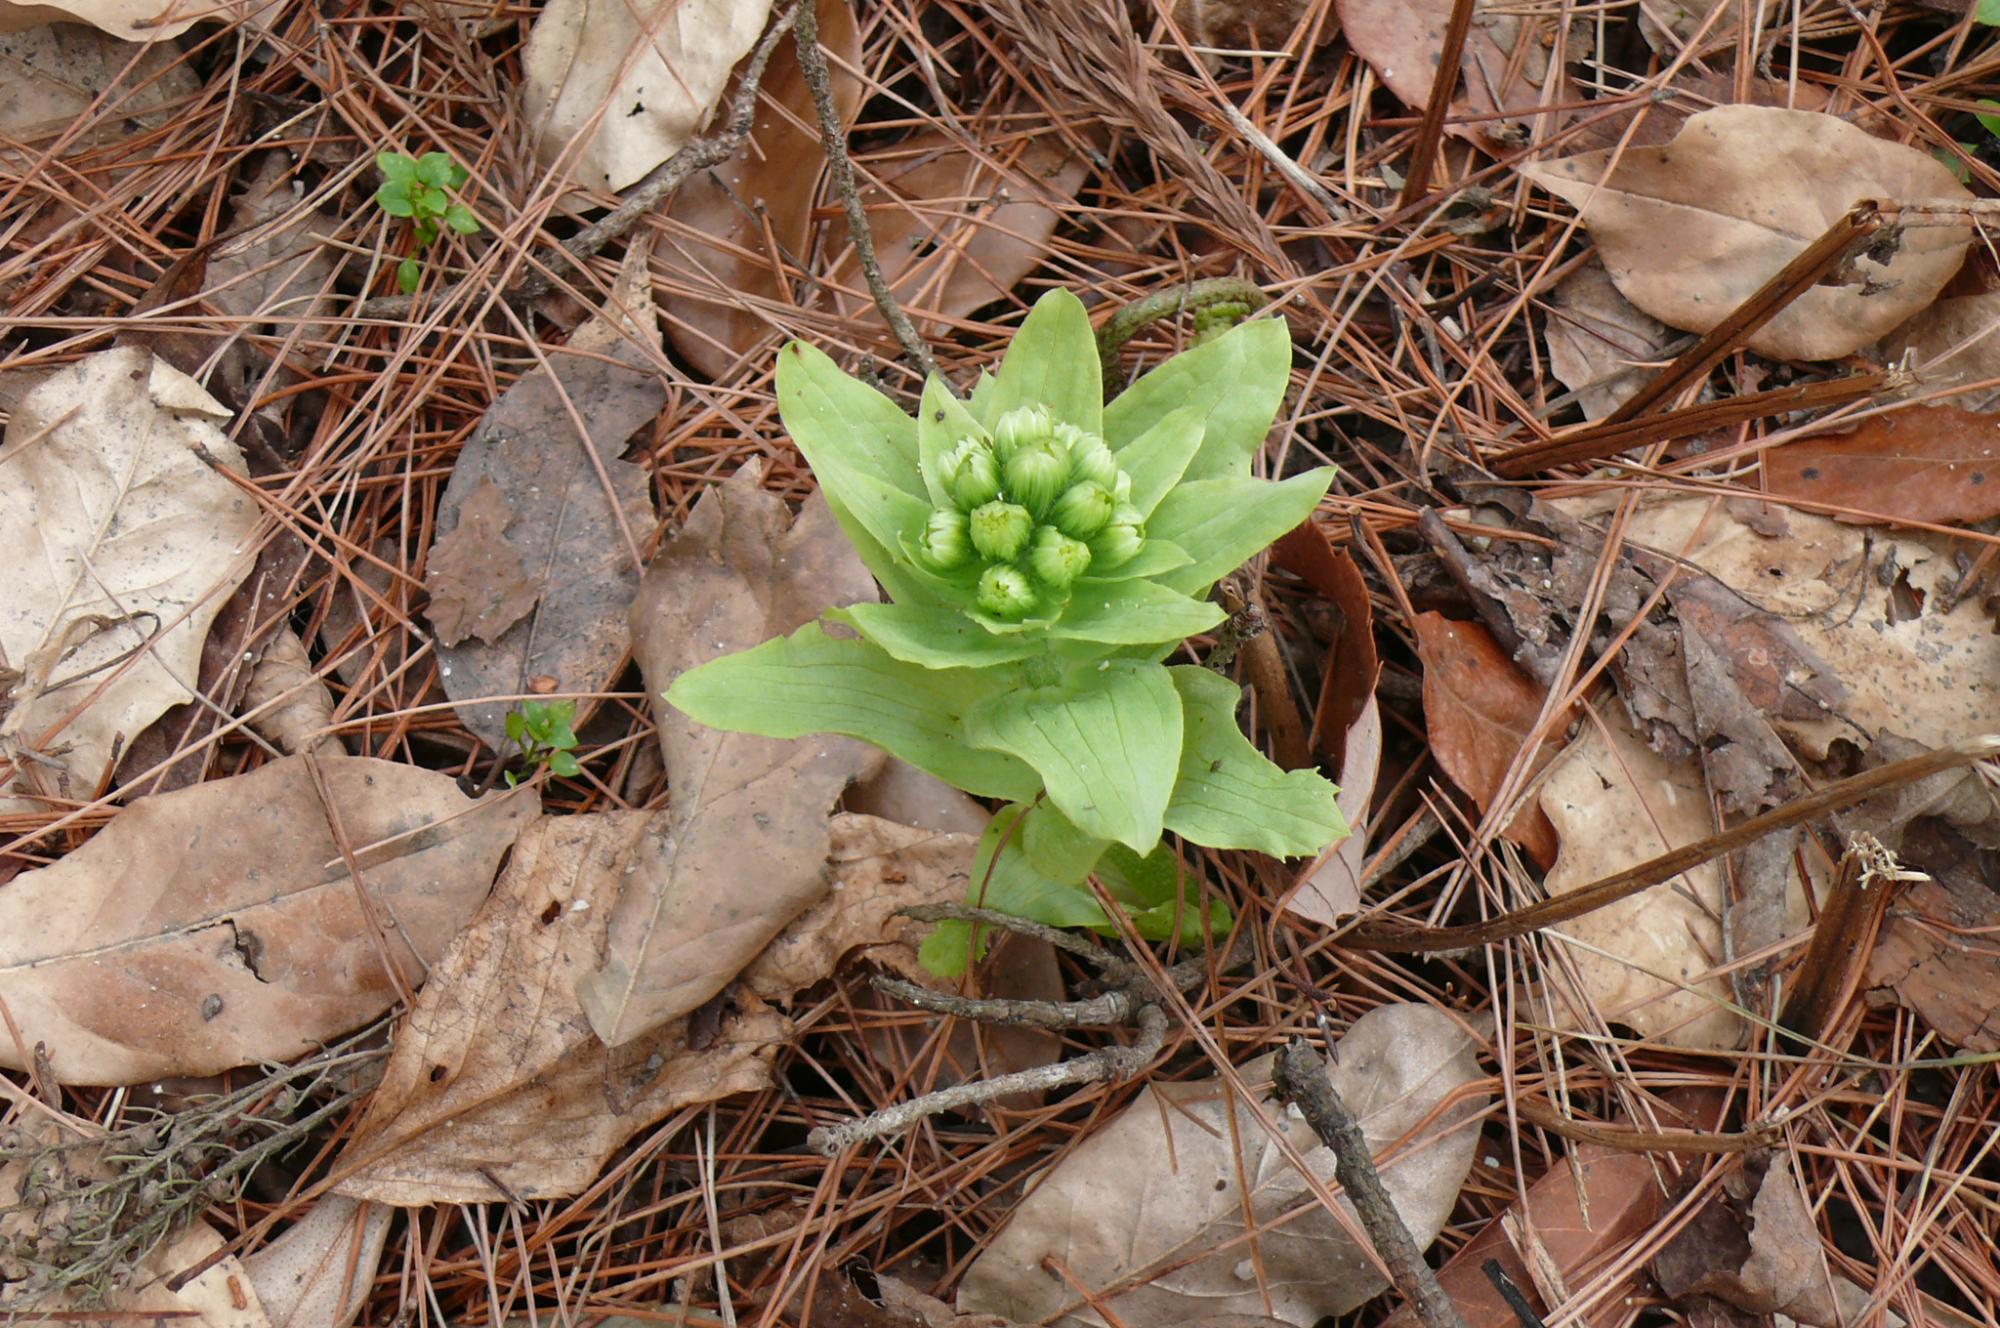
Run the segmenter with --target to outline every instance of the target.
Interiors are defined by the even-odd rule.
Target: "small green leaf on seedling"
[[[449,191],[459,189],[469,178],[469,173],[443,152],[431,152],[418,159],[399,152],[379,152],[375,162],[385,178],[374,198],[386,214],[412,221],[418,249],[428,249],[440,236],[440,222],[462,235],[475,235],[481,230],[480,223],[468,207],[452,199]],[[397,284],[406,293],[414,293],[421,281],[422,261],[413,255],[397,265]]]
[[[464,205],[453,201],[446,209],[443,218],[446,224],[459,233],[465,235],[477,234],[481,229],[481,225],[471,211]]]
[[[414,257],[402,259],[397,268],[397,279],[400,290],[405,294],[414,294],[419,287],[421,276],[421,265]]]
[[[520,747],[522,758],[533,766],[543,767],[559,777],[573,777],[581,773],[581,765],[572,752],[579,742],[572,727],[575,710],[574,701],[553,702],[528,700],[506,716],[505,727],[508,738]],[[510,788],[516,786],[519,777],[511,770],[506,776]]]

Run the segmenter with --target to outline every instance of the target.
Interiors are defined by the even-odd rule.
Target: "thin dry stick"
[[[846,132],[834,105],[828,69],[819,43],[815,4],[807,0],[799,5],[795,36],[801,70],[814,101],[829,169],[844,210],[855,251],[874,302],[909,359],[926,378],[943,376],[933,356],[892,295],[878,262],[871,230],[856,186],[852,164],[846,148]]]
[[[1335,1153],[1338,1178],[1353,1203],[1367,1233],[1388,1270],[1396,1290],[1409,1302],[1427,1328],[1468,1328],[1455,1305],[1437,1281],[1383,1185],[1362,1130],[1332,1084],[1320,1055],[1303,1039],[1294,1039],[1279,1055],[1273,1070],[1273,1084],[1284,1098],[1297,1106],[1318,1137]]]

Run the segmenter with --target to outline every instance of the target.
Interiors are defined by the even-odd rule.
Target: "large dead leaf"
[[[332,231],[339,220],[322,215],[304,202],[304,185],[285,150],[273,150],[262,155],[247,172],[233,198],[232,234],[208,255],[205,298],[224,313],[242,320],[219,369],[236,400],[252,400],[263,362],[241,338],[250,333],[269,334],[307,344],[330,344],[335,337],[324,321],[336,301],[334,288],[335,265],[331,253],[312,235],[315,230]]]
[[[0,540],[16,570],[0,608],[0,665],[25,675],[14,685],[11,709],[0,720],[0,757],[27,748],[15,775],[0,781],[0,813],[45,810],[41,797],[88,800],[96,795],[114,752],[171,706],[189,700],[208,626],[253,565],[248,546],[257,521],[257,504],[215,468],[242,469],[241,454],[217,426],[229,414],[188,377],[141,350],[113,349],[90,355],[34,388],[15,410],[0,448]]]
[[[1894,364],[1907,358],[1929,386],[1974,388],[1952,396],[1951,404],[1969,410],[1988,412],[2000,402],[2000,361],[2000,292],[1985,291],[1962,295],[1950,295],[1931,303],[1884,339],[1881,350],[1883,361]]]
[[[582,1002],[598,1035],[614,1047],[689,1012],[720,991],[782,928],[823,896],[829,845],[828,813],[849,783],[873,773],[885,758],[864,743],[828,737],[783,741],[706,729],[665,704],[661,694],[680,671],[788,632],[832,606],[873,600],[875,586],[821,499],[814,499],[793,522],[781,500],[756,488],[761,468],[753,463],[704,497],[679,535],[650,565],[631,614],[634,650],[647,684],[672,791],[669,824],[655,851],[637,854],[618,898],[602,965],[582,983]]]
[[[2000,943],[2000,898],[1981,870],[1983,855],[1975,846],[1939,827],[1925,825],[1906,837],[1902,848],[1906,865],[1925,871],[1933,878],[1903,887],[1884,918],[1866,970],[1871,1002],[1895,1001],[1916,1012],[1944,1041],[1969,1053],[2000,1052]]]
[[[294,756],[234,777],[135,801],[96,837],[51,866],[19,874],[0,895],[0,991],[28,1046],[45,1043],[64,1082],[104,1084],[211,1073],[248,1062],[289,1060],[377,1016],[399,998],[384,957],[411,987],[476,910],[531,804],[519,795],[470,800],[449,776],[371,758],[336,758],[320,765],[333,805],[322,804],[304,757]],[[361,871],[361,884],[351,878],[328,821],[336,817]],[[21,1069],[17,1041],[0,1037],[0,1064]]]
[[[1650,1266],[1664,1293],[1684,1303],[1691,1297],[1712,1296],[1755,1315],[1780,1315],[1813,1328],[1833,1328],[1843,1322],[1839,1298],[1801,1182],[1788,1154],[1776,1152],[1753,1159],[1746,1168],[1732,1171],[1704,1205],[1655,1255]]]
[[[69,151],[106,142],[119,133],[112,126],[125,120],[150,129],[165,120],[168,107],[200,91],[200,80],[170,41],[137,46],[80,23],[59,22],[0,33],[0,132],[21,144],[37,143],[81,126],[81,133],[70,140]],[[98,108],[95,118],[85,119],[94,106]]]
[[[711,379],[721,377],[740,357],[777,333],[772,318],[755,306],[792,302],[788,276],[811,253],[812,208],[825,162],[814,107],[796,58],[796,44],[784,41],[772,56],[760,87],[758,111],[747,143],[734,159],[689,180],[673,195],[665,214],[675,228],[666,246],[683,282],[697,283],[708,294],[680,293],[662,300],[673,348]],[[851,125],[861,100],[859,30],[847,0],[818,0],[819,35],[827,54],[832,94],[841,125]]]
[[[1486,811],[1527,742],[1544,704],[1545,690],[1521,674],[1485,628],[1475,623],[1454,622],[1428,611],[1413,621],[1423,673],[1425,724],[1438,765]],[[1501,832],[1546,867],[1556,859],[1555,829],[1539,806],[1530,800]],[[1544,740],[1527,764],[1528,775],[1538,774],[1553,759],[1560,740],[1558,735]]]
[[[1601,264],[1593,262],[1562,281],[1552,294],[1550,311],[1544,325],[1551,373],[1574,393],[1586,420],[1597,420],[1611,413],[1639,391],[1656,371],[1675,335],[1666,325],[1646,314],[1621,295]]]
[[[1708,332],[1814,241],[1855,203],[1866,198],[1903,202],[1967,202],[1972,197],[1944,165],[1917,149],[1878,139],[1830,114],[1753,106],[1726,106],[1694,115],[1666,147],[1630,149],[1616,159],[1602,151],[1522,168],[1525,175],[1578,209],[1620,293],[1645,312],[1683,331]],[[1750,349],[1780,359],[1813,360],[1845,356],[1881,336],[1932,301],[1958,269],[1972,238],[1969,224],[1909,227],[1888,264],[1857,257],[1851,284],[1814,286],[1748,340]]]
[[[1387,1287],[1368,1253],[1317,1203],[1305,1181],[1275,1146],[1256,1114],[1218,1079],[1151,1085],[1117,1116],[1097,1128],[1041,1180],[965,1276],[958,1307],[1038,1323],[1071,1307],[1056,1323],[1103,1323],[1078,1303],[1077,1284],[1103,1293],[1101,1303],[1126,1323],[1170,1323],[1220,1313],[1269,1314],[1301,1327],[1354,1309]],[[1472,1039],[1452,1017],[1424,1005],[1390,1005],[1371,1010],[1339,1041],[1330,1076],[1378,1153],[1479,1077]],[[1447,1219],[1473,1158],[1478,1134],[1463,1124],[1485,1105],[1484,1094],[1462,1093],[1382,1170],[1383,1181],[1420,1248],[1429,1245]],[[1334,1160],[1295,1111],[1285,1111],[1280,1126],[1316,1176],[1332,1183]],[[1269,1093],[1269,1055],[1238,1068],[1248,1091],[1261,1098]],[[1300,1213],[1245,1244],[1246,1221],[1265,1225],[1298,1208]],[[1064,1271],[1060,1277],[1043,1264],[1052,1258]]]
[[[329,1194],[318,1199],[310,1210],[275,1240],[242,1259],[241,1263],[272,1328],[347,1328],[355,1320],[372,1286],[393,1213],[388,1207]]]
[[[1764,468],[1767,489],[1771,494],[1853,509],[1859,519],[1905,520],[1941,524],[1970,524],[2000,516],[2000,418],[1948,405],[1875,414],[1849,431],[1802,438],[1767,453]]]
[[[595,191],[618,191],[635,182],[679,150],[702,129],[718,101],[732,68],[755,44],[771,8],[771,0],[552,0],[537,16],[522,55],[525,78],[523,98],[538,158],[546,165],[570,162],[573,179]]]
[[[654,419],[667,399],[665,385],[648,365],[660,346],[644,244],[629,251],[609,306],[573,335],[567,347],[548,351],[553,374],[539,369],[523,376],[493,405],[458,457],[439,507],[437,538],[427,558],[426,584],[433,597],[429,615],[438,631],[441,680],[468,728],[498,750],[511,703],[470,704],[474,698],[546,690],[573,693],[599,692],[609,685],[628,647],[624,616],[639,583],[632,550],[651,532],[653,520],[645,470],[617,457],[634,432]]]
[[[1010,294],[1016,284],[1041,263],[1060,216],[1056,208],[1072,201],[1090,165],[1055,134],[1028,138],[999,159],[968,151],[957,137],[928,129],[909,136],[868,165],[875,182],[862,189],[885,279],[921,334],[943,337],[955,321]],[[844,319],[880,325],[851,247],[832,266],[827,280],[836,312]]]
[[[1463,84],[1451,112],[1455,116],[1474,114],[1493,117],[1473,123],[1447,124],[1447,131],[1500,153],[1521,146],[1537,128],[1543,137],[1560,125],[1557,115],[1533,114],[1541,105],[1569,101],[1567,80],[1559,70],[1556,94],[1548,97],[1542,87],[1549,74],[1549,41],[1554,35],[1553,17],[1482,0],[1474,8],[1461,60]],[[1342,34],[1398,99],[1415,111],[1423,111],[1431,94],[1453,8],[1453,0],[1336,0]]]
[[[202,20],[250,21],[270,9],[275,0],[56,0],[50,3],[30,3],[23,0],[0,0],[0,32],[11,32],[71,21],[91,25],[127,43],[165,43]]]

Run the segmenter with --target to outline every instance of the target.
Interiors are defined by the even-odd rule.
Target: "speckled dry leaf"
[[[426,583],[432,597],[427,614],[442,645],[455,646],[471,635],[489,643],[527,614],[541,597],[541,587],[532,583],[520,553],[503,535],[514,514],[503,489],[490,478],[483,478],[459,507],[457,525],[435,542],[426,561]]]
[[[791,305],[788,276],[810,254],[812,211],[824,163],[815,110],[798,64],[795,44],[787,40],[773,53],[760,87],[759,103],[748,142],[734,158],[685,182],[664,210],[671,229],[661,241],[662,256],[681,274],[676,290],[661,297],[669,336],[676,350],[710,379],[721,377],[741,356],[778,332],[772,318],[754,307],[759,304]],[[851,125],[861,100],[861,46],[855,16],[847,0],[818,0],[819,36],[827,55],[830,84],[841,124]]]
[[[109,140],[119,119],[150,128],[163,121],[165,109],[200,90],[200,80],[170,41],[138,47],[84,24],[60,22],[0,34],[0,133],[20,144],[36,143],[82,126],[82,133],[71,140],[69,151]],[[92,119],[85,118],[102,97],[105,101]]]
[[[1860,200],[1966,203],[1972,196],[1941,163],[1922,150],[1878,139],[1830,114],[1754,106],[1726,106],[1694,115],[1666,147],[1630,149],[1614,160],[1606,151],[1523,167],[1527,177],[1578,209],[1618,290],[1642,310],[1675,328],[1702,333],[1713,328]],[[1969,224],[1908,227],[1888,265],[1857,258],[1853,284],[1814,286],[1748,340],[1749,349],[1778,359],[1815,360],[1844,356],[1877,339],[1932,301],[1957,271],[1972,239]]]
[[[1850,509],[1854,520],[1917,521],[1935,524],[1972,524],[2000,516],[2000,418],[1950,405],[1909,409],[1868,417],[1847,431],[1800,438],[1765,454],[1765,492]]]
[[[301,1218],[271,1242],[242,1259],[243,1267],[272,1328],[346,1328],[354,1322],[372,1286],[394,1211],[388,1207],[328,1193],[318,1198]]]
[[[1305,1181],[1277,1149],[1256,1114],[1217,1079],[1153,1083],[1119,1114],[1094,1130],[1039,1182],[967,1273],[960,1287],[958,1307],[1029,1322],[1102,1323],[1080,1305],[1073,1286],[1043,1266],[1051,1258],[1082,1286],[1107,1291],[1103,1303],[1125,1323],[1177,1323],[1204,1314],[1275,1314],[1285,1322],[1307,1328],[1326,1315],[1346,1314],[1386,1289],[1372,1258],[1334,1217],[1315,1205]],[[1452,1017],[1425,1005],[1387,1005],[1369,1011],[1340,1040],[1331,1077],[1377,1153],[1423,1121],[1446,1097],[1481,1078],[1472,1040]],[[1450,1214],[1478,1146],[1477,1131],[1463,1125],[1487,1102],[1484,1094],[1466,1092],[1382,1169],[1383,1180],[1420,1248],[1429,1245]],[[1296,1112],[1268,1106],[1270,1056],[1238,1067],[1247,1088],[1275,1118],[1315,1175],[1332,1183],[1334,1161]],[[1256,1253],[1240,1241],[1247,1215],[1261,1226],[1303,1204],[1308,1211],[1255,1238]]]
[[[1907,358],[1926,383],[1940,388],[2000,383],[2000,291],[1939,298],[1884,338],[1880,351],[1885,363],[1900,363]],[[1991,385],[1952,395],[1950,404],[1966,410],[1989,412],[2000,406],[2000,386]]]
[[[191,379],[139,349],[112,349],[90,355],[34,388],[12,415],[0,452],[0,541],[15,570],[0,606],[0,656],[26,676],[14,689],[14,705],[0,720],[0,752],[16,744],[42,754],[22,763],[23,773],[0,781],[0,814],[46,809],[35,795],[84,800],[94,797],[114,752],[171,706],[190,699],[208,626],[249,570],[258,505],[213,467],[242,468],[242,456],[217,425],[230,415]]]
[[[736,63],[753,48],[773,4],[770,0],[554,0],[539,13],[523,52],[523,100],[538,157],[547,167],[566,162],[578,184],[603,193],[625,189],[686,145],[706,124]]]
[[[1413,620],[1423,672],[1425,722],[1439,766],[1486,811],[1539,720],[1545,690],[1521,673],[1482,625],[1448,620],[1428,611]],[[1502,832],[1503,837],[1519,845],[1545,866],[1556,859],[1555,830],[1531,799]],[[1553,759],[1561,734],[1560,725],[1530,760],[1529,773],[1537,773]]]
[[[253,23],[271,10],[275,0],[53,0],[49,3],[28,3],[21,0],[0,0],[0,32],[14,32],[55,23],[74,22],[91,25],[127,43],[166,43],[201,20]]]
[[[343,1194],[401,1206],[571,1196],[590,1184],[614,1149],[673,1110],[766,1085],[771,1057],[790,1032],[783,1018],[747,995],[722,1019],[714,1041],[700,1050],[690,1047],[687,1020],[671,1022],[617,1049],[607,1049],[592,1033],[574,989],[604,947],[613,901],[636,856],[666,851],[665,814],[609,812],[538,820],[523,833],[492,897],[441,957],[397,1037],[389,1064],[341,1160]]]
[[[929,129],[910,136],[879,156],[868,169],[877,184],[862,188],[884,277],[921,334],[943,336],[951,322],[1008,295],[1017,283],[1041,263],[1060,216],[1056,208],[1071,201],[1089,170],[1089,162],[1057,135],[1035,136],[1005,158],[1005,169],[996,168],[990,157],[967,152],[957,137]],[[844,230],[832,241],[843,249],[827,278],[841,317],[881,327],[851,248],[844,246]]]
[[[646,683],[672,790],[668,830],[654,851],[637,853],[618,897],[602,965],[580,987],[592,1028],[610,1045],[619,1045],[692,1011],[717,993],[790,922],[825,894],[830,811],[848,784],[880,769],[882,753],[854,740],[828,737],[783,741],[704,728],[663,702],[662,693],[682,670],[791,631],[829,607],[875,599],[875,585],[821,499],[809,502],[794,522],[780,499],[756,487],[762,467],[754,462],[702,497],[685,527],[649,566],[631,615],[634,653]]]
[[[629,646],[624,617],[638,585],[633,550],[651,534],[653,517],[644,468],[617,458],[633,434],[654,419],[667,399],[664,381],[648,366],[661,345],[643,243],[629,250],[608,305],[573,335],[566,347],[547,349],[552,373],[537,368],[516,381],[491,408],[459,455],[439,507],[437,543],[447,554],[444,568],[427,567],[426,583],[448,622],[477,635],[438,648],[442,681],[468,728],[497,750],[504,744],[508,703],[474,704],[477,697],[527,694],[533,677],[553,677],[558,693],[593,693],[608,688]],[[476,543],[454,540],[467,508],[492,486],[508,508],[502,529],[493,495],[484,498],[492,538]],[[517,566],[531,578],[528,595],[510,582]],[[473,576],[483,559],[493,571]],[[577,417],[589,436],[578,437]]]
[[[211,1073],[250,1062],[289,1060],[376,1017],[399,998],[377,946],[400,966],[405,986],[413,986],[486,897],[499,861],[533,805],[520,794],[468,799],[450,776],[372,758],[340,757],[320,764],[337,816],[358,863],[385,939],[361,915],[358,895],[303,757],[290,757],[245,774],[135,801],[94,838],[52,865],[18,875],[0,895],[0,992],[28,1047],[45,1042],[63,1082],[105,1084]],[[0,1037],[0,1065],[20,1069],[17,1041]]]
[[[1562,281],[1553,292],[1544,325],[1551,373],[1575,394],[1586,420],[1598,420],[1618,409],[1654,375],[1676,335],[1667,326],[1638,309],[1622,296],[1601,264],[1593,262]]]

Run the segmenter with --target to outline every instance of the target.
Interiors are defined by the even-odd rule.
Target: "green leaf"
[[[1194,560],[1186,551],[1170,541],[1149,536],[1139,553],[1125,563],[1108,571],[1091,573],[1075,584],[1080,587],[1096,582],[1114,583],[1142,578],[1150,579],[1191,564]]]
[[[1144,939],[1156,941],[1174,941],[1191,948],[1202,947],[1216,937],[1228,933],[1233,915],[1221,901],[1210,901],[1205,926],[1199,901],[1192,901],[1185,906],[1175,902],[1164,903],[1153,908],[1129,914],[1133,925]]]
[[[1067,421],[1090,433],[1103,432],[1102,374],[1093,331],[1081,300],[1065,289],[1055,287],[1040,298],[1007,348],[991,395],[985,406],[989,423],[1013,408],[1039,404],[1047,405],[1058,421]]]
[[[463,179],[462,168],[457,167],[449,155],[438,150],[424,154],[415,161],[415,177],[428,185],[440,187],[452,187]],[[453,179],[455,171],[460,174],[460,180]]]
[[[965,732],[975,748],[1006,753],[1026,762],[1042,777],[1050,801],[1084,832],[1098,838],[1116,840],[1144,853],[1157,844],[1180,756],[1182,709],[1171,678],[1162,666],[1144,661],[1109,661],[1077,667],[1062,684],[997,695],[972,707],[965,715]]]
[[[1051,804],[1044,802],[1035,805],[1026,812],[1017,833],[1030,868],[1052,881],[1081,885],[1111,844],[1086,834]]]
[[[413,196],[418,212],[428,219],[439,217],[446,211],[450,202],[449,196],[440,188],[425,186],[415,191]]]
[[[932,506],[949,509],[955,505],[938,480],[940,460],[963,438],[979,436],[982,431],[977,421],[940,378],[934,376],[926,381],[919,409],[917,428],[920,469]]]
[[[504,778],[506,785],[510,790],[518,787],[520,782],[520,776],[512,770],[504,772]]]
[[[1973,10],[1974,21],[1987,26],[2000,26],[2000,0],[1978,0]]]
[[[802,342],[791,342],[780,353],[776,384],[782,419],[828,497],[868,531],[882,550],[895,550],[921,527],[932,507],[919,469],[916,424],[883,395],[841,372],[829,357]]]
[[[953,584],[921,567],[905,554],[892,552],[875,539],[868,529],[836,500],[827,495],[828,505],[837,522],[863,562],[895,601],[901,603],[946,606],[971,598],[969,591],[955,594]],[[905,544],[900,537],[894,547],[900,550]]]
[[[397,280],[400,290],[405,294],[415,294],[421,282],[421,266],[417,259],[410,257],[402,260],[397,266]]]
[[[418,162],[406,154],[386,151],[378,153],[375,160],[378,168],[389,182],[400,184],[406,188],[418,179]]]
[[[415,209],[404,186],[394,181],[385,181],[376,192],[375,198],[379,207],[389,215],[401,218],[413,217]]]
[[[1189,407],[1170,412],[1116,455],[1119,465],[1132,479],[1131,503],[1143,518],[1149,517],[1164,497],[1179,482],[1204,440],[1205,410]]]
[[[833,639],[815,622],[752,649],[709,662],[679,676],[667,690],[667,701],[697,721],[718,728],[790,739],[814,733],[837,733],[862,739],[974,795],[1022,800],[1034,797],[1041,783],[1029,766],[1001,752],[975,749],[964,741],[964,715],[1011,685],[1009,677],[971,669],[933,670],[895,660],[873,642]]]
[[[420,215],[416,218],[415,231],[419,247],[428,247],[435,241],[437,234],[437,225],[434,218],[424,215]]]
[[[517,744],[525,743],[528,731],[527,717],[523,711],[516,710],[508,713],[505,719],[505,731],[508,738]]]
[[[1975,104],[1983,110],[1975,111],[1975,119],[1991,136],[2000,137],[2000,101],[1989,99],[1981,99]]]
[[[1282,858],[1312,856],[1350,832],[1336,804],[1337,788],[1312,770],[1284,771],[1264,757],[1242,733],[1235,718],[1240,693],[1233,682],[1198,666],[1177,666],[1168,670],[1183,702],[1185,734],[1177,779],[1164,824],[1188,840],[1211,847],[1251,850]]]
[[[1226,611],[1216,604],[1193,598],[1149,580],[1106,583],[1084,580],[1075,585],[1067,610],[1048,633],[1053,638],[1116,645],[1172,644],[1216,626],[1227,617]]]
[[[1026,808],[1016,803],[994,814],[976,849],[966,899],[967,903],[1054,926],[1107,926],[1109,921],[1093,894],[1084,885],[1053,880],[1034,869],[1025,853],[1019,820]],[[973,927],[960,921],[941,922],[920,947],[919,958],[926,968],[942,977],[962,973],[969,962]],[[981,952],[992,937],[991,929],[980,928]]]
[[[449,227],[460,234],[469,236],[478,234],[482,229],[481,224],[468,207],[461,203],[452,202],[446,210],[444,220]]]
[[[1946,149],[1940,147],[1931,149],[1932,157],[1951,171],[1961,184],[1969,184],[1972,177],[1971,169],[1963,160]],[[1978,149],[1978,144],[1961,141],[1957,145],[1969,155]]]
[[[1194,558],[1190,565],[1157,577],[1158,583],[1192,594],[1199,593],[1307,519],[1329,487],[1335,472],[1331,467],[1317,469],[1279,483],[1246,478],[1202,480],[1183,483],[1163,501],[1148,522],[1148,534],[1178,545]]]
[[[573,777],[581,773],[581,766],[577,758],[570,751],[557,751],[550,756],[547,763],[550,770],[555,774],[562,777]]]
[[[1282,317],[1272,317],[1242,324],[1214,341],[1181,352],[1140,378],[1105,408],[1103,434],[1114,451],[1122,450],[1174,410],[1191,407],[1205,411],[1206,432],[1203,445],[1185,472],[1187,480],[1246,475],[1249,459],[1259,450],[1282,403],[1289,378],[1291,359],[1290,333]]]
[[[1231,913],[1219,900],[1209,902],[1205,926],[1197,881],[1183,874],[1178,856],[1170,846],[1162,845],[1143,857],[1121,846],[1113,846],[1098,864],[1096,874],[1108,893],[1121,904],[1140,935],[1152,941],[1176,940],[1185,945],[1199,946],[1229,929]]]
[[[950,609],[911,604],[858,604],[826,613],[828,619],[849,624],[896,659],[929,669],[980,668],[1007,664],[1045,653],[1047,646],[1029,634],[996,635],[962,613]]]
[[[982,427],[990,431],[998,415],[992,408],[997,381],[991,373],[982,368],[979,372],[968,401],[969,412]]]

